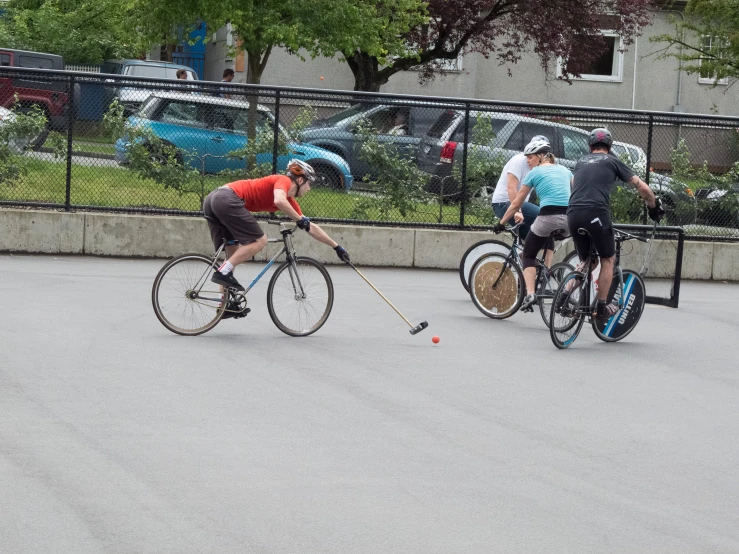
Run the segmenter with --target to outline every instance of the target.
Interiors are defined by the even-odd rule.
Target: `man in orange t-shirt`
[[[227,260],[214,274],[211,280],[215,283],[241,291],[246,290],[238,283],[233,274],[234,267],[250,259],[267,245],[268,241],[252,212],[267,212],[281,211],[296,222],[298,226],[317,240],[334,248],[340,260],[347,262],[351,260],[346,250],[328,236],[317,224],[311,223],[310,219],[304,216],[295,198],[302,197],[310,191],[311,184],[315,179],[315,172],[310,165],[295,158],[288,163],[286,175],[273,175],[258,179],[237,181],[223,186],[211,192],[204,201],[203,210],[208,217],[216,219],[220,224],[208,221],[212,238],[215,248],[219,248],[225,238],[237,244],[227,245]],[[224,237],[222,233],[222,225],[229,236]]]

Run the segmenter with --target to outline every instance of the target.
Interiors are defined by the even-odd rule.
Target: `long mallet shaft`
[[[414,335],[428,327],[428,323],[424,320],[418,325],[414,327],[410,321],[375,287],[350,261],[346,263],[353,268],[356,272],[384,301],[407,323],[410,328],[410,334]]]

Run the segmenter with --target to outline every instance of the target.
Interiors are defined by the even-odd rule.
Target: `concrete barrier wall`
[[[202,218],[21,210],[3,208],[0,212],[0,251],[7,252],[96,255],[100,256],[166,258],[189,252],[211,254],[213,250],[206,221]],[[457,269],[461,257],[471,244],[489,237],[507,241],[507,236],[486,232],[370,227],[325,224],[321,227],[335,240],[344,246],[358,265],[447,269]],[[685,242],[682,270],[683,279],[739,281],[739,243]],[[675,264],[676,242],[656,241],[650,254],[649,276],[654,277],[673,277]],[[298,253],[329,264],[340,263],[331,249],[301,232],[293,236]],[[632,242],[624,250],[622,266],[639,269],[644,261],[644,244]],[[271,244],[254,259],[264,262],[275,254],[281,245]],[[279,227],[263,221],[259,222],[268,236],[277,237]],[[572,250],[571,242],[557,254],[558,259]]]

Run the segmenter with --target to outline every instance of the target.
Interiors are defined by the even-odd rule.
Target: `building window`
[[[721,39],[718,37],[709,35],[701,37],[701,50],[709,52],[713,52],[726,46],[726,41]],[[728,77],[716,80],[716,73],[709,73],[709,70],[700,69],[698,81],[701,84],[708,84],[712,85],[716,84],[723,85],[728,85]],[[703,57],[701,57],[699,61],[699,65],[702,65]],[[721,55],[719,52],[719,58]]]
[[[623,41],[619,35],[610,31],[601,31],[602,35],[606,43],[606,49],[600,57],[592,62],[590,68],[582,73],[578,80],[621,82],[623,70]],[[557,65],[557,77],[563,76],[562,67],[562,59],[560,58]]]

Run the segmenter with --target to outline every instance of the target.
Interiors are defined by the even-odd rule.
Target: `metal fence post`
[[[275,99],[275,123],[274,127],[273,150],[273,154],[272,173],[276,175],[277,171],[278,143],[279,141],[280,105],[280,91],[277,89]]]
[[[650,113],[649,117],[648,130],[647,150],[646,155],[647,156],[646,163],[646,177],[645,181],[648,186],[650,184],[651,162],[652,156],[653,134],[653,128],[654,122],[653,117]]]
[[[67,131],[67,156],[65,206],[65,211],[70,211],[71,199],[72,158],[73,144],[73,129],[76,116],[75,91],[75,77],[73,74],[70,78],[68,97],[69,97]]]
[[[468,197],[467,170],[468,151],[469,141],[469,130],[470,108],[470,104],[468,101],[465,105],[464,140],[464,146],[462,163],[461,184],[462,196],[460,206],[460,227],[465,227],[465,209]]]

